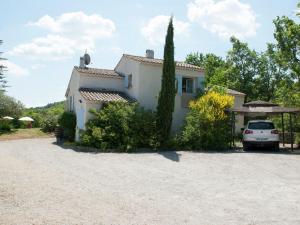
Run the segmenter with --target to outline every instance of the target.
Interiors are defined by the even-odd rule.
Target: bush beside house
[[[59,126],[63,128],[63,134],[64,138],[65,138],[69,141],[74,141],[75,137],[76,123],[76,116],[74,113],[70,112],[64,112],[60,117],[58,120],[58,122]]]
[[[86,129],[82,134],[81,139],[83,145],[97,148],[103,150],[108,150],[115,149],[127,152],[142,147],[155,147],[155,115],[152,111],[147,111],[140,107],[135,103],[115,102],[111,102],[103,107],[100,111],[91,111],[95,118],[89,121],[86,125]]]
[[[194,150],[222,150],[227,148],[230,140],[230,128],[229,117],[226,113],[225,110],[230,108],[233,104],[234,98],[231,96],[213,91],[211,91],[199,98],[191,102],[189,107],[190,111],[186,118],[186,123],[183,129],[182,135],[179,139],[179,142],[183,148]]]

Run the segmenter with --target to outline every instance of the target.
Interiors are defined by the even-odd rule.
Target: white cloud
[[[7,72],[5,72],[5,74],[17,76],[24,76],[29,75],[29,71],[25,68],[21,67],[21,66],[14,63],[10,61],[6,60],[2,62],[3,65],[7,67],[7,69],[6,67]]]
[[[235,36],[242,39],[256,35],[256,31],[259,25],[256,19],[256,16],[250,5],[242,3],[238,0],[222,0],[218,1],[214,0],[195,0],[188,4],[188,10],[187,14],[190,21],[194,22],[198,22],[203,28],[211,32],[216,34],[220,37],[224,39],[228,38],[231,36]]]
[[[109,19],[104,18],[96,14],[92,15],[87,15],[82,12],[73,12],[69,13],[65,13],[56,18],[46,15],[42,17],[37,21],[28,23],[28,26],[33,26],[45,29],[49,32],[46,36],[35,38],[29,43],[20,44],[11,50],[10,54],[17,55],[25,55],[32,58],[36,58],[48,60],[57,60],[67,58],[71,56],[78,51],[82,51],[87,50],[92,52],[95,47],[95,42],[100,39],[112,37],[116,30],[115,24]]]
[[[163,15],[159,15],[150,19],[146,24],[141,30],[142,35],[144,36],[146,40],[150,42],[150,44],[155,45],[164,43],[165,38],[170,17],[168,16]],[[180,35],[187,36],[189,35],[189,23],[174,19],[174,32],[175,38]]]
[[[43,64],[38,63],[36,64],[31,65],[31,69],[34,70],[38,70],[45,67],[45,65]]]

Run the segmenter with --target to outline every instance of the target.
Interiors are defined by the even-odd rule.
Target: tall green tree
[[[4,52],[0,52],[0,88],[0,92],[3,92],[7,86],[6,85],[7,81],[5,80],[4,71],[6,67],[1,63],[1,61],[6,60],[6,59],[1,57],[1,54]],[[2,39],[1,41],[0,39],[0,46],[3,42]]]
[[[157,125],[159,140],[162,147],[165,146],[169,139],[171,129],[172,121],[172,115],[174,110],[176,89],[175,86],[175,72],[174,49],[174,43],[173,39],[174,33],[173,22],[173,18],[171,18],[168,26],[167,33],[165,41],[164,54],[163,68],[162,75],[161,89],[159,95],[157,109]]]
[[[8,96],[3,93],[0,93],[0,118],[6,116],[11,116],[15,118],[17,118],[21,116],[23,112],[24,108],[24,105],[19,101],[18,101],[12,97]]]
[[[254,91],[254,81],[255,77],[258,73],[258,56],[256,51],[250,49],[247,43],[242,42],[233,36],[230,40],[232,44],[232,48],[227,54],[227,59],[226,57],[227,62],[231,68],[230,68],[226,74],[227,82],[228,87],[244,93],[247,95],[247,100],[251,100],[255,98]]]
[[[205,83],[206,85],[210,85],[213,80],[215,80],[216,77],[220,71],[224,69],[225,65],[225,61],[220,57],[212,53],[204,54],[196,52],[197,53],[192,53],[187,56],[185,61],[190,64],[195,65],[201,67],[205,70]],[[217,84],[220,85],[222,84]]]
[[[279,51],[279,63],[287,68],[292,71],[292,75],[294,79],[298,82],[300,89],[300,25],[293,20],[285,16],[277,17],[274,21],[275,29],[274,36],[277,42],[277,47]]]
[[[268,44],[266,51],[259,54],[258,69],[258,73],[254,80],[255,86],[254,93],[255,99],[258,99],[266,101],[274,101],[276,96],[276,91],[283,85],[291,80],[291,79],[286,69],[281,66],[277,63],[278,59],[278,52],[274,44]],[[287,82],[283,82],[284,79]]]

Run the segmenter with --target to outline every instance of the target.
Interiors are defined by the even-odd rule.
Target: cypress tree
[[[6,60],[6,59],[1,57],[2,52],[0,52],[0,95],[3,91],[4,93],[5,88],[7,87],[6,84],[7,83],[5,79],[4,72],[6,67],[1,63],[2,60]],[[0,39],[0,46],[3,42],[2,39],[1,41]]]
[[[165,42],[164,51],[164,56],[162,76],[161,89],[159,94],[157,110],[157,126],[159,138],[160,143],[161,147],[165,146],[169,138],[171,129],[172,121],[172,114],[174,110],[175,98],[175,72],[174,49],[174,44],[173,39],[174,33],[173,22],[173,18],[171,18],[169,23]]]

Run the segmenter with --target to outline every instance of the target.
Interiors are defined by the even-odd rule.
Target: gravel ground
[[[32,140],[4,141],[0,143],[0,224],[144,224],[188,224],[215,225],[224,224],[241,225],[300,224],[300,155],[294,154],[230,153],[200,153],[182,152],[123,154],[103,153],[97,154],[76,152],[69,149],[65,149],[53,144],[54,139],[36,139]]]

